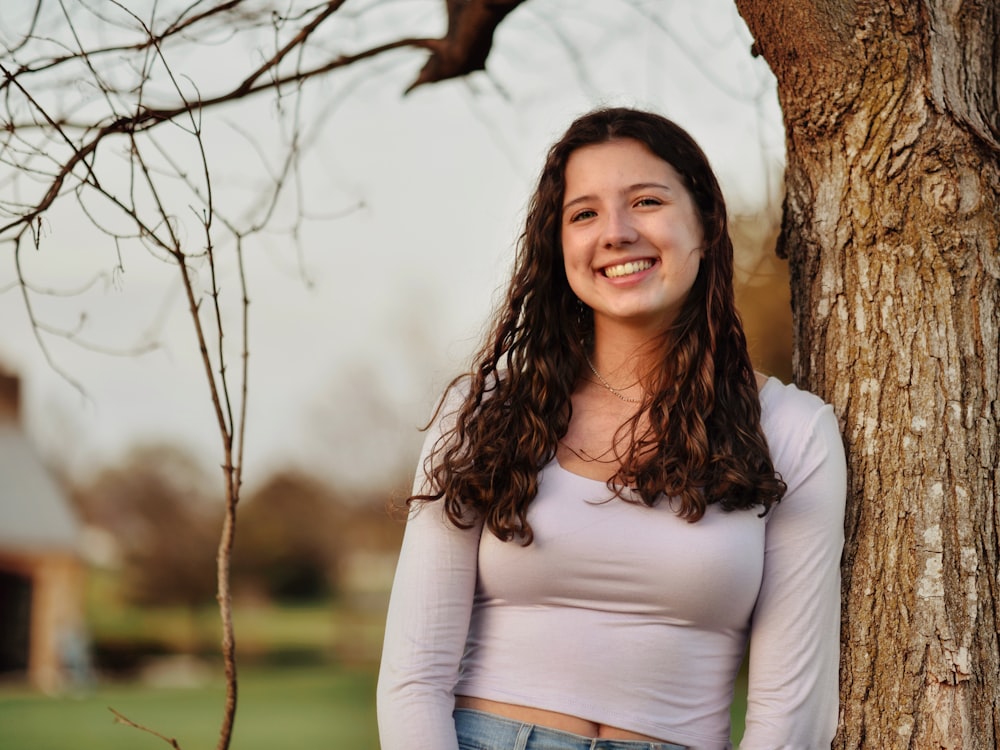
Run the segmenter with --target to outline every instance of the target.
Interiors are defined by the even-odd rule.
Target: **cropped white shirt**
[[[770,378],[761,391],[762,423],[776,469],[789,487],[784,498],[762,519],[759,509],[727,512],[712,504],[695,524],[677,517],[666,500],[651,508],[613,498],[605,483],[570,473],[553,460],[541,470],[539,490],[527,513],[535,536],[532,545],[501,541],[479,527],[462,531],[448,524],[439,501],[419,507],[408,521],[391,596],[378,688],[378,714],[382,750],[455,750],[454,695],[465,695],[559,712],[698,748],[720,750],[729,746],[729,711],[735,678],[750,638],[750,675],[747,726],[741,748],[829,748],[837,720],[840,605],[840,577],[846,474],[842,443],[832,409],[815,396]],[[425,455],[440,433],[440,425],[428,434]]]

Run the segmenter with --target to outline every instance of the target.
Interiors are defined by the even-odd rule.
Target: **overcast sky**
[[[287,200],[272,222],[273,230],[247,246],[251,365],[246,480],[251,486],[282,465],[302,466],[352,483],[378,481],[412,460],[420,425],[442,387],[464,363],[505,280],[526,202],[546,149],[575,116],[600,103],[652,107],[688,128],[708,152],[734,210],[759,209],[782,161],[783,140],[774,85],[764,62],[749,55],[750,39],[730,0],[627,2],[623,0],[529,0],[501,25],[486,73],[401,94],[424,62],[420,52],[399,52],[309,87],[306,113],[319,124],[300,182],[309,215],[340,216],[305,223],[295,244],[283,231],[296,214]],[[38,309],[54,327],[80,328],[80,337],[114,349],[156,344],[147,354],[121,358],[48,339],[59,364],[84,388],[85,398],[44,361],[27,319],[9,254],[0,255],[0,360],[24,375],[26,425],[46,456],[79,475],[113,462],[136,441],[179,443],[217,466],[222,455],[192,329],[175,270],[140,250],[124,252],[124,272],[111,276],[118,259],[106,239],[72,215],[52,214],[41,249],[24,258],[26,274],[41,286],[66,290],[101,273],[105,278],[75,298],[37,300]],[[273,101],[227,109],[205,121],[214,178],[237,202],[252,200],[257,186],[282,155],[237,146],[232,132],[257,133],[262,144],[277,143]],[[436,2],[410,3],[420,14],[372,16],[352,30],[355,42],[397,36],[399,23],[423,24],[425,33],[439,33],[445,19]],[[236,295],[235,266],[223,261],[223,295]],[[225,76],[228,64],[214,57],[213,75]]]

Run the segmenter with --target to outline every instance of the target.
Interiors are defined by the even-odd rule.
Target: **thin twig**
[[[131,720],[112,707],[108,707],[108,710],[114,715],[116,722],[123,724],[147,733],[159,738],[167,743],[176,750],[182,750],[181,746],[175,738],[171,738],[147,727],[139,724]]]

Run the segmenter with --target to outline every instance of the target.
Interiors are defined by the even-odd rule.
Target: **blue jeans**
[[[458,708],[453,713],[460,750],[685,750],[684,746],[671,743],[613,739],[594,739],[571,733],[530,724],[472,709]]]

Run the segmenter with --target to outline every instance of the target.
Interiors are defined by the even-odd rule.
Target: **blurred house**
[[[67,496],[44,465],[20,424],[20,378],[0,372],[0,676],[26,676],[31,683],[45,691],[55,691],[64,685],[74,660],[79,658],[83,636],[83,563],[80,553],[80,526]]]

